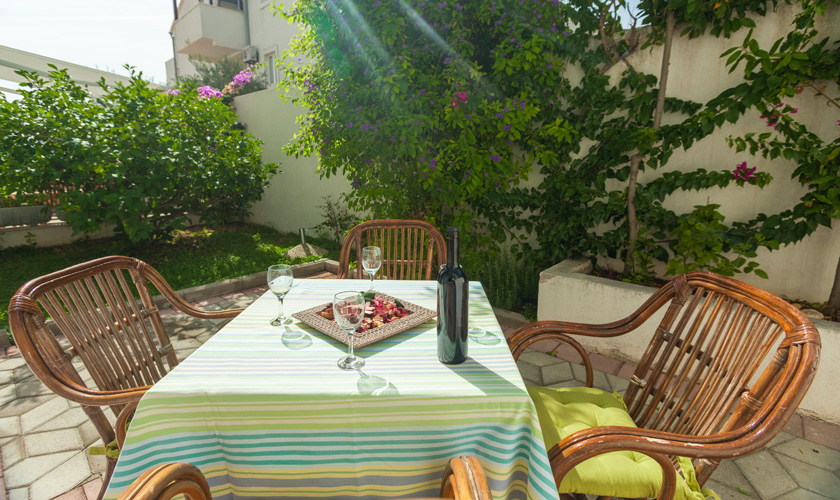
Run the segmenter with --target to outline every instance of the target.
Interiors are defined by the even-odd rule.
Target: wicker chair
[[[340,254],[338,278],[342,279],[349,278],[364,279],[366,276],[361,266],[356,266],[355,270],[350,270],[350,257],[355,254],[356,262],[361,262],[361,251],[363,247],[372,245],[379,246],[382,251],[382,267],[376,276],[391,279],[413,280],[422,279],[428,280],[436,277],[439,266],[446,261],[446,250],[445,239],[438,229],[426,222],[415,220],[399,220],[387,219],[363,222],[350,230],[345,238]]]
[[[573,494],[620,495],[595,491],[564,491],[561,483],[580,462],[616,450],[633,450],[654,459],[663,469],[658,499],[673,499],[678,480],[677,456],[690,458],[696,472],[696,486],[702,486],[723,459],[738,457],[762,448],[782,429],[803,398],[815,374],[820,354],[820,338],[814,326],[802,313],[780,298],[735,280],[710,273],[696,272],[681,276],[665,285],[629,317],[609,324],[591,325],[543,320],[519,328],[508,340],[515,359],[530,345],[543,340],[558,340],[572,345],[584,359],[588,387],[592,385],[592,368],[583,348],[566,334],[605,338],[619,336],[637,328],[667,304],[665,313],[622,398],[629,416],[638,428],[614,426],[583,428],[565,435],[559,432],[560,442],[546,443],[555,480],[563,498],[574,498]],[[552,389],[528,388],[533,396]],[[568,417],[554,413],[554,424]]]
[[[150,469],[132,483],[120,497],[120,500],[169,500],[180,494],[184,494],[187,500],[212,500],[209,485],[199,469],[189,463],[170,463],[157,466]],[[446,499],[465,500],[492,500],[492,496],[480,461],[474,457],[457,457],[450,460],[445,468],[439,497]]]
[[[81,264],[34,279],[22,286],[12,298],[9,307],[9,321],[16,344],[33,373],[56,394],[80,404],[98,431],[104,443],[121,445],[125,435],[126,424],[143,393],[179,363],[147,284],[151,283],[176,309],[195,317],[205,319],[224,319],[236,317],[243,309],[209,312],[195,308],[183,300],[152,267],[134,258],[111,256]],[[71,344],[66,350],[60,345],[46,322],[42,307]],[[72,361],[78,355],[94,384],[89,386]],[[117,459],[109,455],[104,485],[108,482]],[[109,405],[118,422],[113,427],[101,409]]]

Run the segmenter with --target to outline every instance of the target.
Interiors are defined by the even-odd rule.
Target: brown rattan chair
[[[169,500],[180,494],[184,494],[187,500],[212,500],[209,485],[199,469],[189,463],[170,463],[157,466],[150,469],[132,483],[120,497],[120,500]],[[450,460],[445,468],[440,491],[440,498],[460,500],[493,500],[481,463],[476,457],[467,457],[457,457]]]
[[[558,487],[570,471],[583,461],[616,450],[632,450],[653,458],[662,468],[664,477],[658,499],[672,499],[679,480],[675,457],[690,457],[701,487],[723,459],[737,457],[756,451],[769,442],[784,426],[803,398],[815,374],[820,354],[820,338],[812,323],[798,310],[778,297],[730,278],[704,272],[693,272],[677,278],[665,285],[629,317],[609,324],[591,325],[553,321],[540,321],[521,327],[508,340],[515,359],[528,347],[538,341],[558,340],[571,345],[583,356],[588,387],[592,386],[592,369],[585,350],[567,334],[605,338],[618,336],[636,329],[661,308],[668,307],[623,396],[627,411],[638,428],[614,426],[587,428],[561,437],[558,443],[546,443],[553,472]],[[564,491],[560,488],[561,498],[573,498],[572,493],[606,494],[593,491]],[[555,414],[558,421],[568,417]]]
[[[350,269],[350,257],[355,254],[356,262],[361,262],[361,251],[364,246],[380,246],[382,253],[382,266],[376,276],[384,278],[405,280],[432,279],[436,277],[440,265],[446,261],[446,250],[445,239],[438,229],[426,222],[417,220],[406,220],[386,219],[363,222],[351,229],[344,240],[340,254],[338,278],[343,279],[348,278],[363,279],[367,276],[362,267],[357,265],[354,271]]]
[[[22,286],[12,298],[9,307],[9,321],[16,344],[33,373],[56,394],[80,404],[107,445],[115,441],[120,446],[125,435],[126,422],[144,393],[178,362],[149,287],[150,282],[176,309],[195,317],[205,319],[224,319],[236,317],[243,309],[209,312],[193,307],[176,294],[162,277],[150,266],[134,258],[111,256],[84,263],[34,279]],[[57,340],[46,321],[44,310],[71,344],[65,349]],[[80,359],[92,381],[90,386],[72,361],[76,356]],[[118,423],[112,427],[102,409],[109,405]],[[107,484],[117,459],[110,455],[104,484]]]

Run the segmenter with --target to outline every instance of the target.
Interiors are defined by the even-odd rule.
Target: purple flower
[[[495,115],[494,116],[501,119],[502,118],[504,118],[504,114],[500,112],[499,113],[495,113]],[[492,152],[492,149],[491,150]]]
[[[179,95],[182,93],[181,89],[169,89],[162,92],[165,94],[170,95]]]
[[[748,168],[746,161],[737,164],[736,169],[733,173],[733,177],[736,179],[741,180],[748,182],[750,178],[754,173],[756,171],[756,167],[751,168],[753,169]]]

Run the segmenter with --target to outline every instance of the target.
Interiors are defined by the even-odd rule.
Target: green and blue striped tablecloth
[[[494,499],[557,499],[557,495],[535,410],[480,283],[470,283],[470,326],[486,330],[486,336],[470,340],[468,361],[458,365],[443,365],[437,360],[435,320],[357,350],[368,362],[361,371],[342,371],[335,365],[347,346],[297,321],[285,329],[268,325],[278,310],[277,299],[268,291],[147,392],[138,408],[105,498],[114,499],[145,470],[159,463],[188,461],[200,468],[208,479],[215,498],[359,498],[437,496],[444,464],[455,455],[476,455],[484,462]],[[325,303],[338,291],[367,289],[367,280],[298,280],[285,300],[287,315]],[[377,281],[377,291],[435,310],[437,285],[432,281]]]

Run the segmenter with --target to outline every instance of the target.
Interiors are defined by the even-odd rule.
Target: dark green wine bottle
[[[437,281],[437,343],[438,357],[441,362],[447,364],[456,364],[464,362],[468,353],[468,280],[465,272],[459,265],[458,255],[459,249],[459,235],[457,227],[448,227],[447,232],[447,263],[440,271]]]

